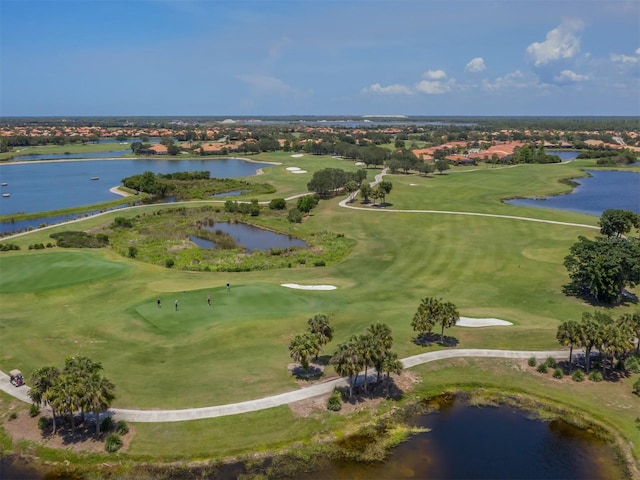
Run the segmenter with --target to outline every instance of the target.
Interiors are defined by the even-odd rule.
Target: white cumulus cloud
[[[618,63],[625,63],[634,64],[638,62],[638,58],[636,57],[626,55],[622,54],[611,54],[610,57],[611,61]]]
[[[384,94],[396,95],[399,94],[409,95],[413,93],[410,88],[404,85],[400,84],[392,84],[387,86],[383,86],[379,83],[375,83],[367,87],[362,90],[363,93]]]
[[[563,70],[562,72],[554,77],[554,80],[559,83],[569,83],[580,82],[584,81],[589,80],[589,76],[585,75],[578,74],[570,70]]]
[[[471,72],[475,73],[484,71],[486,68],[483,57],[477,57],[469,61],[465,67],[465,71]]]
[[[637,55],[640,55],[640,48],[637,48],[635,52]]]
[[[447,76],[446,72],[442,70],[429,70],[423,74],[424,77],[430,80],[442,80],[446,78]]]
[[[422,80],[415,85],[415,89],[420,92],[428,94],[442,94],[446,93],[450,91],[452,86],[450,82]]]
[[[521,71],[517,70],[501,77],[497,77],[492,81],[488,80],[484,80],[482,84],[484,89],[488,91],[495,92],[506,90],[512,90],[516,89],[520,90],[526,88],[532,88],[538,85],[536,77],[531,74],[524,75]]]
[[[545,41],[541,42],[535,42],[527,47],[527,52],[533,60],[535,66],[543,65],[555,60],[573,58],[580,50],[580,39],[576,34],[584,28],[584,24],[581,20],[565,20],[557,27],[547,33]]]

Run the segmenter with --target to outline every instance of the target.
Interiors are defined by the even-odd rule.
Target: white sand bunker
[[[334,290],[338,287],[331,285],[303,285],[287,283],[285,284],[281,284],[281,286],[288,288],[306,290]]]
[[[294,158],[300,158],[304,156],[303,154],[292,154],[291,157]]]
[[[356,164],[354,165],[358,166],[362,166],[367,165],[363,162],[359,161],[354,163]]]
[[[513,323],[508,321],[494,318],[480,318],[460,317],[459,321],[457,322],[456,326],[469,327],[475,327],[498,326],[506,326],[513,325]]]
[[[408,185],[413,186],[417,186],[417,184],[411,183]]]
[[[294,170],[296,171],[291,171],[291,173],[296,174],[303,174],[308,172],[305,170]]]
[[[301,170],[301,168],[292,166],[293,167],[286,167],[286,170],[291,172]]]

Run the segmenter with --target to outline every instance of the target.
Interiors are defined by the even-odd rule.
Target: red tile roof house
[[[139,153],[150,154],[164,155],[168,154],[168,150],[166,146],[161,144],[153,144],[148,148],[143,150]]]

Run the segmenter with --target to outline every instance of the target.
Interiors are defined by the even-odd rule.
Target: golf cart
[[[10,383],[17,387],[24,385],[24,378],[20,370],[15,369],[10,371]]]

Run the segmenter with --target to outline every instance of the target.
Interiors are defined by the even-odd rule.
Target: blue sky
[[[0,116],[144,115],[364,115],[368,114],[441,115],[640,115],[640,3],[636,0],[243,0],[43,0],[0,0]]]

